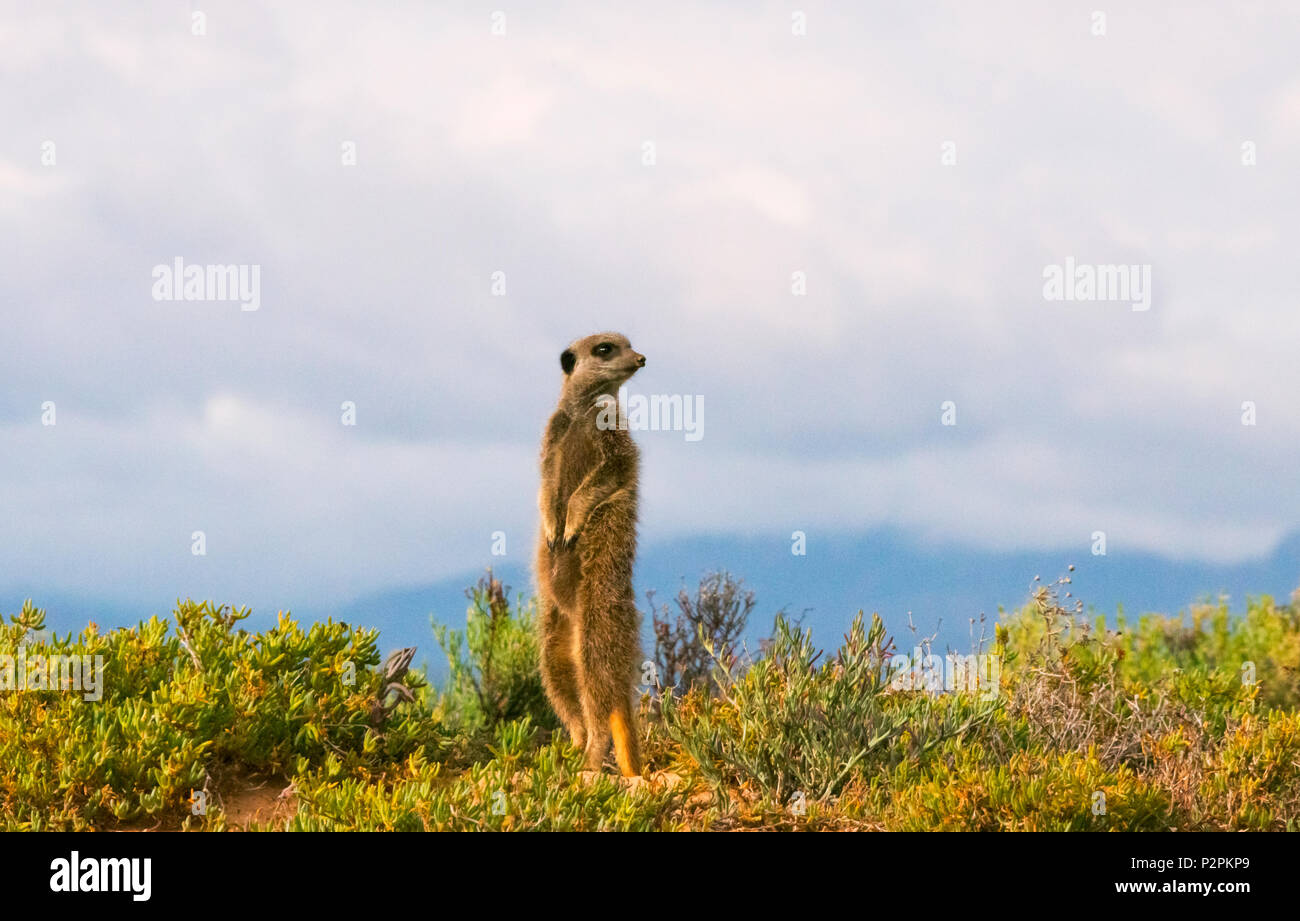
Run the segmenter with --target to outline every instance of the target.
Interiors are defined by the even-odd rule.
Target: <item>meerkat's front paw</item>
[[[547,548],[554,552],[564,539],[563,531],[557,532],[555,525],[544,525],[544,537],[546,541]]]

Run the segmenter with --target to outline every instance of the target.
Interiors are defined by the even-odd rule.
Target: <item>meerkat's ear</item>
[[[572,350],[567,349],[560,355],[560,361],[563,372],[566,376],[571,373],[576,362],[576,356]]]

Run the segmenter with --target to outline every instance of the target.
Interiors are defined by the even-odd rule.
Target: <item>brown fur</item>
[[[597,427],[601,394],[611,395],[646,362],[623,335],[608,333],[586,337],[571,344],[560,357],[565,376],[560,402],[545,430],[541,459],[542,481],[539,496],[541,527],[536,559],[542,679],[549,698],[576,746],[585,749],[587,770],[601,770],[612,738],[619,767],[625,776],[639,776],[641,770],[633,692],[640,663],[639,616],[634,603],[632,569],[636,546],[638,449],[626,430]]]

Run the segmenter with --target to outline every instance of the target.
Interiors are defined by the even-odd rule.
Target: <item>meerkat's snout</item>
[[[628,363],[627,374],[629,378],[646,365],[646,357],[640,353],[634,351],[629,348],[627,352],[627,359]]]

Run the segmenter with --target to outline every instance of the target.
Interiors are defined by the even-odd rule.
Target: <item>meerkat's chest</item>
[[[567,493],[576,487],[591,469],[599,465],[603,459],[602,446],[588,426],[574,425],[565,433],[559,444],[560,460],[559,469],[562,491]]]

